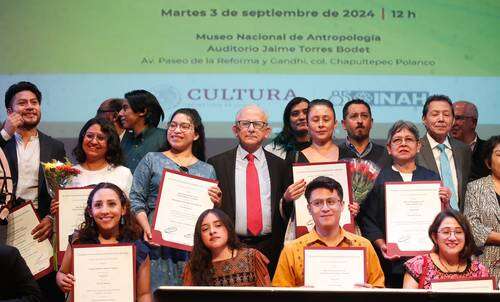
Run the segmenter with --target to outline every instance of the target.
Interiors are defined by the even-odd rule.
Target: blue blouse
[[[131,209],[134,214],[144,211],[148,216],[150,224],[151,223],[159,190],[159,186],[163,175],[163,170],[166,168],[179,171],[180,170],[180,166],[161,152],[150,152],[140,161],[134,173],[133,181],[130,195],[131,205]],[[202,161],[197,161],[197,162],[187,167],[189,174],[207,178],[216,179],[215,169],[209,164]]]

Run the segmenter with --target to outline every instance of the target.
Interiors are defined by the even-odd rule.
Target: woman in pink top
[[[406,271],[404,277],[403,288],[419,288],[430,289],[432,280],[451,280],[463,278],[490,277],[487,268],[477,260],[472,260],[471,256],[478,250],[473,239],[470,225],[464,216],[458,212],[452,209],[447,209],[437,215],[430,227],[428,232],[430,237],[434,244],[434,247],[431,253],[417,256],[407,261],[404,265]]]

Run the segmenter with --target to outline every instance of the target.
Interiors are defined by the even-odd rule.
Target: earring
[[[125,223],[125,219],[124,216],[121,216],[120,223],[122,225],[126,224]]]

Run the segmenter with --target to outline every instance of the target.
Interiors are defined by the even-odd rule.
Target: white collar
[[[426,135],[430,145],[431,149],[435,149],[441,143],[436,142],[430,135],[427,131]],[[443,143],[448,149],[452,149],[449,141],[448,137],[446,137]]]

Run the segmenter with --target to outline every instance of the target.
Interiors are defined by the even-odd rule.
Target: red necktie
[[[259,180],[257,170],[254,163],[254,155],[249,153],[246,157],[248,161],[246,172],[246,190],[247,212],[247,229],[253,236],[257,236],[261,232],[262,228],[262,214],[260,192]]]

